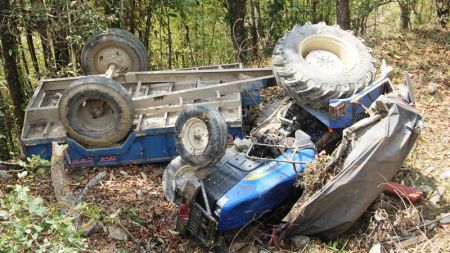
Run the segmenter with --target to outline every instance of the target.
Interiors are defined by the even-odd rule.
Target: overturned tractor
[[[51,159],[51,142],[68,143],[67,165],[74,167],[107,166],[171,161],[164,173],[163,188],[167,198],[179,206],[177,226],[183,234],[194,236],[208,246],[215,246],[222,235],[239,228],[275,209],[287,201],[292,205],[302,194],[294,185],[307,168],[306,164],[315,160],[319,154],[334,154],[328,167],[337,170],[337,176],[307,201],[303,200],[293,208],[280,227],[286,236],[294,234],[321,234],[328,237],[336,236],[354,222],[381,191],[377,185],[395,174],[414,142],[421,124],[420,116],[414,106],[414,98],[408,77],[400,96],[394,94],[389,77],[391,69],[384,64],[381,68],[381,74],[375,79],[375,62],[370,49],[350,32],[323,23],[315,24],[308,23],[302,26],[296,26],[277,42],[273,53],[272,68],[243,68],[241,64],[232,64],[163,71],[146,71],[148,60],[146,50],[140,41],[131,34],[119,29],[95,33],[87,42],[82,52],[82,67],[88,76],[56,79],[42,79],[27,107],[21,142],[26,154]],[[252,129],[247,116],[251,107],[261,103],[259,90],[276,85],[282,87],[287,95],[266,107]]]

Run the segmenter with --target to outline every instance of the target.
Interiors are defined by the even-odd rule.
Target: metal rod
[[[111,79],[115,76],[117,67],[116,64],[110,64],[108,67],[108,68],[105,74],[105,77]]]
[[[131,72],[124,74],[120,74],[114,79],[123,84],[137,83],[140,80],[145,83],[181,82],[195,82],[199,80],[203,82],[210,81],[217,81],[218,84],[221,81],[227,81],[252,78],[272,75],[272,70],[268,68],[244,68],[240,69],[205,70],[193,70],[177,71],[173,70],[167,71]],[[48,79],[42,79],[40,85],[43,90],[62,90],[67,89],[70,83],[84,76],[79,76],[77,77],[56,78]],[[274,78],[270,80],[270,85],[277,85]],[[39,93],[37,88],[35,94]]]
[[[160,94],[157,94],[148,96],[144,96],[133,98],[133,104],[136,109],[142,109],[154,106],[158,106],[177,102],[181,96],[183,100],[198,99],[202,99],[217,96],[217,91],[222,95],[226,95],[241,92],[248,86],[255,85],[262,85],[263,82],[267,82],[274,78],[272,75],[270,76],[266,76],[255,78],[246,79],[228,82],[215,85],[211,85],[205,86],[198,88],[194,88]]]
[[[167,71],[138,72],[129,72],[122,76],[124,80],[123,81],[127,83],[136,83],[138,80],[142,80],[144,82],[166,82],[189,81],[196,81],[200,79],[202,82],[209,81],[221,80],[225,81],[242,79],[255,78],[257,77],[273,75],[271,68],[244,68],[242,69],[232,69],[210,70],[195,70],[179,71],[175,70]]]
[[[212,215],[210,208],[208,199],[206,193],[206,192],[203,181],[201,181],[201,189],[205,204],[207,213],[210,215]]]
[[[238,105],[241,101],[238,99],[232,99],[228,100],[216,101],[197,103],[187,103],[172,105],[166,105],[151,107],[139,109],[135,109],[135,113],[138,114],[153,114],[167,112],[176,112],[180,111],[189,106],[194,105],[210,105],[220,107],[222,107],[234,105]]]
[[[295,164],[305,164],[308,162],[298,161],[300,162],[289,160],[284,160],[268,158],[264,158],[260,157],[252,156],[249,155],[254,146],[263,146],[280,148],[293,149],[290,147],[285,146],[268,144],[256,143],[252,143],[248,150],[247,149],[246,156],[247,158],[257,160],[268,161],[281,162]],[[293,150],[294,154],[297,153],[299,148],[296,148]],[[282,152],[282,155],[287,158],[288,157],[284,156],[284,152]]]

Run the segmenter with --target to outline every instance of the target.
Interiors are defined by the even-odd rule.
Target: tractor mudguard
[[[283,220],[287,223],[285,231],[286,236],[305,235],[318,235],[330,239],[334,238],[346,230],[360,217],[383,190],[383,186],[399,171],[404,160],[415,142],[423,123],[417,109],[394,94],[380,96],[370,107],[371,116],[356,123],[344,131],[342,144],[337,148],[335,159],[345,158],[337,176],[307,200],[300,198],[297,203]]]

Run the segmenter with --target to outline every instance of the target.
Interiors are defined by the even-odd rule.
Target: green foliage
[[[348,238],[343,244],[342,246],[339,242],[340,241],[330,241],[327,247],[327,248],[333,252],[348,252],[345,249],[346,245],[347,247],[348,240]]]
[[[41,252],[77,252],[87,248],[86,240],[80,236],[74,224],[74,217],[67,214],[62,214],[54,207],[48,207],[42,198],[29,194],[29,188],[19,185],[11,186],[12,190],[1,200],[0,215],[0,252],[22,252],[26,251]]]
[[[43,167],[50,167],[50,161],[43,159],[40,156],[36,155],[32,155],[31,159],[29,156],[27,159],[28,164],[27,167],[33,169]]]
[[[139,216],[139,209],[133,205],[127,204],[124,209],[124,214],[133,221],[141,225],[145,225],[149,222]]]
[[[17,133],[13,116],[12,118],[13,112],[13,108],[6,97],[5,99],[2,91],[7,90],[3,85],[0,79],[0,160],[8,160],[13,156],[18,153],[18,148]]]
[[[308,21],[315,23],[322,21],[334,25],[336,17],[336,0],[253,0],[239,1],[246,14],[242,21],[244,26],[243,33],[238,35],[243,39],[241,51],[252,57],[236,57],[237,52],[232,44],[237,34],[232,34],[230,24],[231,10],[226,6],[231,0],[124,0],[74,1],[70,0],[48,1],[24,0],[22,1],[10,1],[11,9],[6,14],[5,22],[16,41],[9,53],[15,56],[18,66],[20,83],[24,94],[29,97],[38,80],[43,77],[60,77],[81,75],[80,54],[86,39],[99,29],[119,27],[134,33],[146,46],[150,57],[149,68],[153,70],[171,69],[231,63],[241,58],[248,65],[267,65],[276,41],[296,24],[303,24]],[[375,33],[388,32],[399,28],[400,18],[400,3],[410,5],[411,27],[436,22],[446,23],[449,19],[448,14],[440,17],[436,17],[436,9],[449,1],[403,0],[349,0],[352,28],[359,35],[364,35],[367,31]],[[10,159],[19,154],[20,123],[14,119],[13,108],[0,67],[0,159]],[[31,56],[32,48],[37,52],[34,60]],[[68,53],[61,56],[60,50]],[[26,104],[20,106],[25,109]]]

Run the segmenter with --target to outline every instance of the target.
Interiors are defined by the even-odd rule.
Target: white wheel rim
[[[94,65],[98,72],[99,73],[105,73],[108,69],[109,65],[115,64],[118,70],[122,72],[132,71],[134,66],[133,65],[133,61],[131,56],[126,51],[119,47],[112,45],[108,45],[101,49],[96,55],[94,59]]]
[[[187,120],[182,129],[181,137],[182,143],[186,151],[193,155],[198,155],[204,152],[208,145],[209,140],[209,134],[207,126],[203,121],[199,118],[194,117]]]
[[[299,46],[299,53],[302,59],[317,70],[326,74],[336,74],[348,72],[356,66],[356,53],[354,49],[351,49],[347,46],[339,39],[331,36],[319,35],[313,35],[306,38]]]

